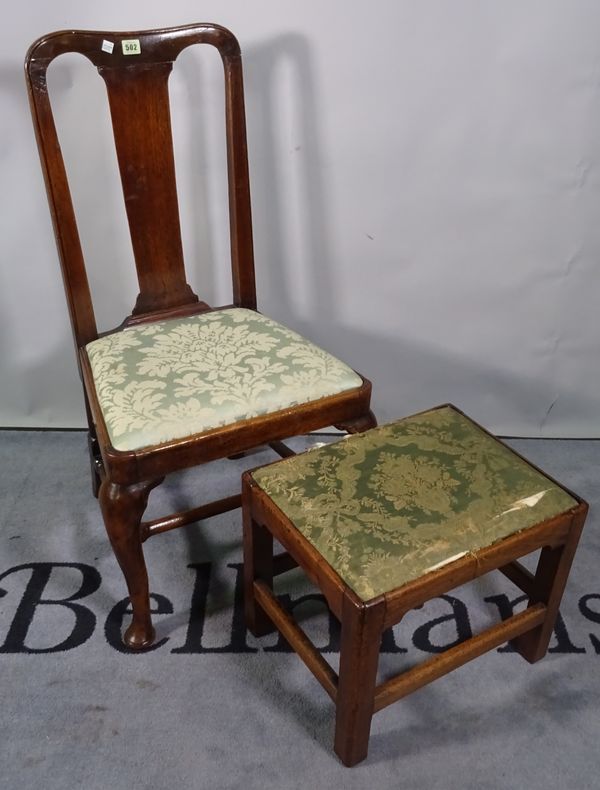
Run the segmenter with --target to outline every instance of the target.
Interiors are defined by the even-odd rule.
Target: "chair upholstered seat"
[[[252,310],[241,308],[231,308],[133,327],[97,339],[86,346],[99,403],[113,447],[122,451],[130,451],[178,439],[360,387],[364,381],[351,368],[291,330]]]
[[[349,587],[365,601],[389,591],[468,554],[473,554],[509,536],[576,507],[578,503],[568,493],[452,407],[441,407],[343,440],[254,471],[252,477],[293,524],[321,554]]]

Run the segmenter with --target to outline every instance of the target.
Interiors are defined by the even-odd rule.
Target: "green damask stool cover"
[[[433,570],[579,505],[575,499],[452,406],[445,406],[362,433],[253,471],[251,476],[292,523],[306,537],[344,581],[364,601],[397,588]]]
[[[86,346],[99,402],[113,448],[123,451],[134,450],[189,436],[257,416],[274,412],[360,387],[364,381],[351,368],[295,332],[254,311],[242,308],[231,308],[129,328],[94,340]]]

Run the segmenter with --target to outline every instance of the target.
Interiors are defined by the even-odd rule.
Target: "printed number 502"
[[[124,55],[136,55],[141,53],[141,49],[139,40],[135,39],[136,40],[122,40],[122,51]]]

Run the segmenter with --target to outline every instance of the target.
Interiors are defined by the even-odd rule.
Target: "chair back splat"
[[[26,63],[29,93],[76,343],[79,348],[98,336],[83,255],[65,169],[48,94],[46,75],[49,64],[60,54],[77,52],[85,56],[97,68],[106,85],[122,185],[140,291],[131,316],[142,317],[167,311],[169,315],[194,313],[206,308],[187,283],[184,265],[176,184],[169,102],[168,79],[179,52],[193,44],[206,43],[218,48],[224,67],[231,252],[234,306],[256,309],[256,303],[242,70],[239,44],[232,33],[216,24],[201,24],[165,30],[117,34],[105,32],[62,31],[40,39],[30,48]]]

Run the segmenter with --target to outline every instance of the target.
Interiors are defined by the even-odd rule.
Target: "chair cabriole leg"
[[[140,649],[151,645],[155,637],[150,614],[149,588],[147,570],[143,554],[140,530],[141,518],[146,507],[149,493],[156,483],[138,483],[127,486],[105,480],[100,487],[99,498],[106,529],[114,552],[125,578],[133,610],[133,618],[124,635],[124,644],[133,649]]]

